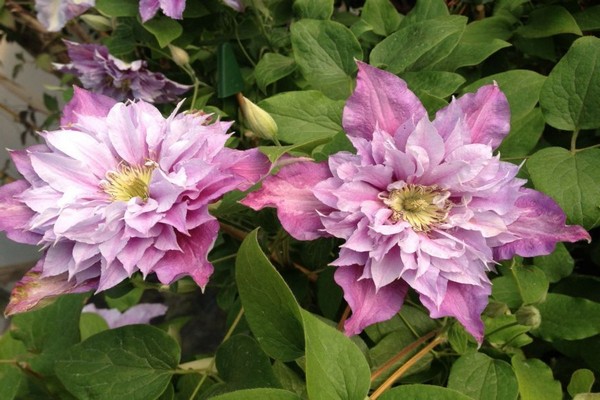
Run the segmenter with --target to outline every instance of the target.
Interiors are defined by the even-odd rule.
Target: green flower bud
[[[520,308],[515,314],[517,321],[520,325],[533,327],[531,328],[535,329],[540,326],[542,319],[541,315],[539,311],[535,306],[531,305],[525,305]]]
[[[173,60],[176,64],[180,66],[184,66],[189,64],[189,56],[187,52],[183,49],[179,47],[169,44],[168,46],[172,56]]]
[[[496,317],[509,314],[509,309],[507,305],[503,303],[494,301],[490,301],[485,309],[483,313],[488,316],[492,317]]]
[[[278,131],[277,125],[273,118],[264,110],[242,95],[238,95],[238,101],[240,105],[246,126],[257,136],[265,139],[272,140],[276,138]]]
[[[84,14],[79,17],[89,26],[97,31],[102,32],[108,31],[113,29],[113,27],[110,19],[100,15]]]

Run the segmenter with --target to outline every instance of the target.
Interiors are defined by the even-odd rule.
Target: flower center
[[[153,170],[156,165],[154,162],[150,161],[141,166],[120,165],[117,171],[108,171],[105,178],[101,185],[102,189],[111,197],[113,201],[127,201],[134,197],[138,197],[145,201],[149,198],[149,185]]]
[[[393,212],[391,220],[395,222],[403,220],[409,223],[415,231],[429,232],[436,225],[444,222],[452,205],[448,198],[450,194],[448,191],[438,189],[436,186],[426,186],[411,184],[406,184],[403,188],[392,190],[387,197],[383,194],[381,197],[383,201]]]

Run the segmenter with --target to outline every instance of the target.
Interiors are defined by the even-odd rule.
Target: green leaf
[[[131,325],[102,332],[69,349],[56,363],[56,373],[67,389],[79,399],[134,400],[151,399],[156,398],[166,389],[179,362],[180,352],[178,344],[168,334],[157,328],[147,325]]]
[[[299,91],[282,93],[259,102],[259,106],[271,114],[279,128],[278,139],[286,143],[297,144],[320,139],[328,139],[343,129],[341,125],[342,108],[345,102],[332,100],[317,91]]]
[[[291,27],[291,39],[295,60],[301,72],[311,88],[317,89],[333,99],[346,99],[351,93],[354,83],[352,76],[357,69],[355,59],[362,59],[362,48],[352,32],[342,24],[332,21],[313,20],[305,19],[293,23]]]
[[[266,53],[257,64],[254,73],[258,87],[264,92],[266,92],[266,87],[270,84],[275,82],[293,73],[296,69],[296,65],[294,59],[277,53]]]
[[[308,312],[303,311],[304,326],[306,341],[306,376],[308,397],[312,400],[343,400],[364,399],[369,391],[370,381],[370,371],[368,363],[359,348],[347,337],[342,333],[326,324]]]
[[[528,156],[537,144],[545,128],[545,121],[539,107],[535,107],[527,114],[521,118],[511,123],[511,129],[509,134],[502,142],[498,150],[503,158],[519,158]]]
[[[220,376],[226,383],[225,387],[227,391],[231,391],[243,389],[265,387],[281,387],[274,374],[272,369],[270,360],[267,355],[263,352],[256,340],[246,335],[234,335],[220,346],[216,354],[216,366]]]
[[[591,392],[593,385],[595,381],[594,373],[587,369],[578,369],[572,374],[571,379],[568,385],[567,389],[569,394],[573,397],[580,393],[587,393]]]
[[[405,80],[408,86],[413,92],[420,91],[426,92],[431,95],[441,98],[445,98],[455,93],[460,86],[465,82],[465,78],[458,74],[450,72],[436,71],[420,71],[418,72],[407,72],[400,75],[401,78]]]
[[[549,366],[537,359],[524,359],[520,356],[516,355],[511,360],[512,365],[517,378],[519,388],[519,392],[521,400],[562,400],[562,392],[560,383],[553,378],[552,371]]]
[[[473,92],[478,88],[484,85],[496,82],[507,98],[510,106],[511,114],[511,122],[512,122],[524,117],[532,111],[540,98],[540,91],[546,79],[546,77],[533,71],[527,70],[513,70],[489,76],[476,81],[462,89],[463,93]]]
[[[445,1],[441,0],[430,0],[426,1],[417,1],[407,16],[402,22],[402,27],[419,22],[440,17],[444,17],[449,15],[448,7]]]
[[[183,32],[182,25],[170,18],[165,16],[158,16],[143,24],[144,28],[154,35],[158,42],[160,47],[163,48],[179,37]]]
[[[575,340],[587,338],[596,335],[600,333],[600,303],[577,297],[572,297],[560,294],[548,293],[546,301],[537,305],[542,317],[542,321],[540,326],[535,333],[547,341],[560,340]]]
[[[327,141],[327,139],[318,139],[309,142],[301,143],[293,145],[285,146],[259,146],[259,150],[268,157],[269,161],[272,163],[276,162],[280,157],[287,153],[303,153],[308,156],[312,151],[320,145]]]
[[[257,240],[257,229],[248,235],[240,247],[236,261],[236,279],[247,322],[264,351],[273,358],[283,361],[291,361],[304,355],[304,340],[302,320],[299,306],[291,291],[281,276],[275,269],[261,250]]]
[[[108,325],[104,318],[99,315],[95,313],[85,312],[81,314],[79,325],[81,334],[81,340],[84,340],[98,333],[109,329]]]
[[[575,41],[567,53],[554,67],[543,86],[540,95],[540,104],[547,123],[555,128],[565,130],[593,129],[600,127],[600,73],[600,39],[589,36]]]
[[[139,4],[139,0],[96,0],[95,4],[95,8],[101,13],[107,16],[112,17],[133,17],[138,15]]]
[[[0,338],[0,398],[7,400],[13,400],[17,395],[21,384],[24,379],[21,369],[17,367],[16,362],[22,354],[26,353],[26,349],[22,342],[14,339],[7,332],[2,336]],[[13,359],[16,363],[10,363]]]
[[[331,16],[333,12],[334,4],[334,0],[294,0],[293,8],[295,13],[301,18],[328,20]]]
[[[302,379],[289,367],[284,363],[279,361],[275,361],[272,368],[273,372],[284,389],[288,390],[295,393],[304,398],[306,398],[306,385],[303,379]]]
[[[527,326],[518,325],[515,315],[501,315],[494,318],[484,316],[485,332],[485,339],[497,347],[504,347],[509,346],[514,348],[518,348],[530,344],[533,340],[526,334],[531,328]]]
[[[586,9],[572,15],[582,31],[593,31],[600,30],[600,5],[595,5],[597,6],[587,7]]]
[[[569,296],[585,298],[592,301],[600,303],[600,292],[598,289],[600,286],[600,277],[592,276],[588,275],[572,274],[562,280],[553,286],[553,293],[563,294]]]
[[[549,282],[551,283],[555,283],[568,276],[572,273],[574,266],[574,261],[564,244],[559,242],[556,246],[556,249],[550,255],[535,257],[533,263],[544,271]]]
[[[399,26],[403,16],[400,14],[389,0],[367,0],[365,3],[361,13],[362,20],[372,27],[375,33],[382,36],[388,36],[397,30]]]
[[[317,148],[313,151],[312,156],[316,161],[324,161],[331,155],[341,151],[345,151],[355,153],[356,150],[348,138],[347,134],[343,131],[339,131],[338,133],[334,135],[330,141],[319,148]]]
[[[428,69],[449,55],[459,42],[464,30],[467,19],[461,16],[446,16],[407,25],[386,38],[375,46],[370,55],[370,63],[375,66],[386,69],[392,73],[397,74],[408,71],[417,71]]]
[[[494,298],[505,303],[511,308],[516,308],[523,304],[534,304],[544,300],[549,287],[549,283],[543,271],[535,266],[520,265],[515,263],[510,269],[511,274],[494,279],[492,289]]]
[[[438,386],[419,384],[397,386],[385,392],[380,398],[382,400],[450,400],[473,400],[472,398],[454,390]]]
[[[517,379],[510,365],[504,361],[498,360],[481,353],[473,353],[464,355],[454,362],[451,369],[448,382],[448,388],[456,390],[469,396],[474,399],[499,400],[516,400],[518,396],[518,390]]]
[[[132,18],[127,18],[123,20],[119,19],[115,29],[109,37],[103,40],[104,45],[106,45],[111,55],[127,60],[132,55],[135,50],[136,42],[133,31],[133,24],[135,20]]]
[[[210,398],[214,400],[302,400],[299,396],[294,393],[280,389],[264,389],[251,389],[238,391],[225,394]]]
[[[109,308],[114,308],[122,312],[123,312],[135,305],[139,303],[144,292],[144,289],[139,287],[133,287],[129,284],[123,289],[127,289],[124,291],[108,292],[104,292],[105,294],[104,298]]]
[[[548,5],[550,6],[544,6],[534,10],[530,15],[527,24],[519,28],[516,32],[520,35],[526,38],[541,38],[561,34],[569,33],[579,35],[583,35],[573,16],[562,6]]]
[[[566,214],[570,223],[581,225],[588,230],[600,224],[600,149],[590,149],[573,153],[563,148],[551,147],[537,152],[528,159],[526,166],[535,188],[551,196],[560,206]]]
[[[453,323],[448,331],[448,341],[452,348],[455,352],[461,355],[471,351],[477,349],[477,344],[474,339],[470,334],[466,332],[465,328],[459,323]]]

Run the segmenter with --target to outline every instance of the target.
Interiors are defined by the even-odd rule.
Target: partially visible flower
[[[74,98],[66,107],[60,130],[40,132],[45,143],[10,153],[15,165],[24,178],[0,187],[0,230],[7,232],[9,238],[19,242],[42,245],[45,251],[42,261],[16,286],[6,313],[24,312],[49,296],[93,289],[100,291],[109,289],[139,270],[144,276],[154,272],[164,285],[186,275],[190,275],[201,288],[205,287],[214,268],[206,257],[217,237],[219,223],[208,211],[209,205],[231,190],[248,188],[268,172],[268,159],[256,149],[241,151],[224,147],[231,122],[211,121],[210,115],[174,113],[165,119],[155,107],[143,101],[120,103],[106,97],[75,88]]]
[[[94,92],[108,96],[117,100],[134,99],[140,99],[148,102],[163,103],[176,101],[178,97],[191,88],[191,86],[178,83],[166,78],[163,74],[149,71],[145,61],[137,60],[129,63],[112,56],[105,46],[94,44],[81,44],[69,41],[65,41],[71,62],[70,64],[54,64],[59,71],[73,74],[78,77],[84,87]]]
[[[186,6],[186,0],[140,0],[139,7],[139,11],[142,18],[142,22],[146,22],[155,16],[159,8],[162,10],[165,15],[173,19],[183,19],[183,12]]]
[[[169,307],[159,303],[141,303],[131,307],[122,313],[116,309],[102,309],[98,308],[93,304],[88,304],[83,308],[82,312],[94,313],[99,315],[107,322],[108,326],[112,329],[127,325],[138,324],[149,324],[151,319],[165,315]]]
[[[244,120],[247,126],[253,133],[259,137],[270,140],[275,140],[278,132],[278,126],[270,114],[242,95],[240,93],[238,99],[240,106],[240,108],[244,117]]]
[[[518,166],[502,161],[493,152],[509,132],[509,107],[506,98],[496,85],[484,86],[475,93],[465,95],[439,111],[431,123],[424,107],[403,81],[394,75],[359,62],[358,86],[344,108],[343,125],[358,154],[341,152],[320,163],[303,161],[283,167],[277,175],[268,177],[260,190],[247,196],[243,203],[255,209],[274,206],[285,229],[297,239],[308,240],[327,235],[344,239],[338,258],[331,264],[338,267],[334,276],[354,314],[345,323],[346,334],[357,334],[367,326],[390,318],[399,311],[409,287],[414,289],[433,318],[454,316],[480,343],[483,339],[483,324],[480,315],[487,303],[492,287],[486,272],[492,270],[495,262],[517,255],[527,257],[550,254],[558,241],[573,242],[591,237],[581,226],[565,226],[566,216],[554,201],[542,193],[523,187],[525,180],[516,178]]]
[[[90,8],[95,6],[95,0],[35,0],[35,9],[37,13],[37,18],[46,29],[53,32],[60,31],[68,21],[80,15]]]
[[[243,0],[223,0],[223,3],[234,10],[238,12],[244,12],[245,10],[245,4]]]

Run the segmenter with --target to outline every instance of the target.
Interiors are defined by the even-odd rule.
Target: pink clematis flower
[[[112,329],[128,325],[139,324],[149,324],[151,319],[165,315],[169,307],[159,303],[142,303],[134,305],[122,313],[116,309],[101,309],[90,303],[83,307],[82,312],[92,313],[97,314],[103,318],[107,323],[108,327]]]
[[[159,8],[162,10],[165,15],[173,19],[183,19],[183,12],[186,6],[186,0],[140,0],[139,7],[139,11],[142,18],[142,22],[146,22],[155,16]]]
[[[303,161],[283,167],[276,176],[267,177],[260,190],[247,196],[243,203],[255,209],[274,206],[284,228],[295,238],[305,240],[328,236],[344,239],[338,258],[331,264],[338,267],[334,276],[354,314],[345,323],[346,334],[358,334],[367,326],[390,318],[400,310],[409,286],[415,290],[433,318],[454,316],[480,343],[483,339],[483,324],[480,316],[491,292],[491,283],[486,274],[498,260],[507,259],[516,254],[527,257],[551,253],[557,241],[572,242],[591,238],[582,227],[565,225],[565,215],[552,199],[537,191],[523,187],[525,180],[516,178],[518,166],[502,161],[493,152],[509,132],[509,106],[503,93],[494,85],[484,86],[475,93],[465,95],[438,112],[433,123],[429,120],[425,109],[403,81],[394,75],[359,62],[357,87],[344,108],[343,125],[357,153],[340,152],[321,163]]]
[[[95,0],[35,0],[35,9],[37,13],[37,18],[40,22],[48,31],[55,32],[60,31],[66,24],[70,20],[82,14],[90,8],[95,6]]]
[[[248,188],[268,172],[269,162],[257,149],[242,151],[224,147],[231,122],[211,122],[209,115],[172,113],[166,120],[155,107],[145,102],[116,103],[113,99],[76,88],[73,100],[66,106],[60,129],[40,133],[46,143],[10,153],[24,179],[0,187],[0,228],[13,240],[24,243],[41,244],[45,250],[43,259],[15,288],[6,315],[26,311],[49,296],[95,289],[99,291],[109,289],[139,270],[145,276],[154,272],[162,283],[168,284],[185,275],[190,276],[203,288],[214,270],[206,257],[218,235],[219,223],[208,211],[209,205],[231,190]]]

